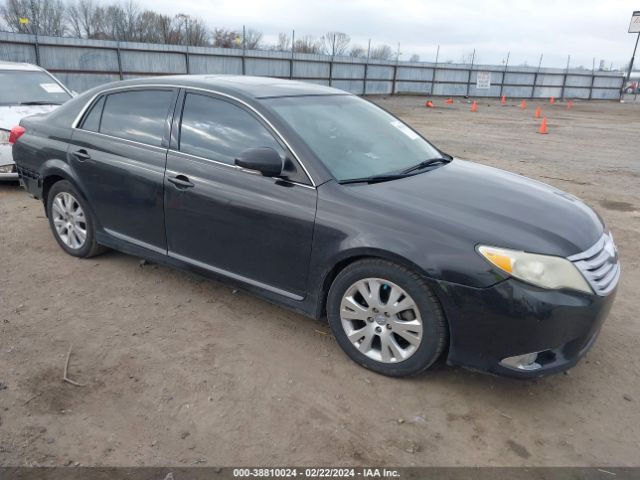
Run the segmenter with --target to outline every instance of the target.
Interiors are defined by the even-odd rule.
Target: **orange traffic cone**
[[[540,118],[541,114],[541,108],[542,107],[538,106],[535,111],[534,117],[537,119],[538,118]]]
[[[526,110],[526,102],[524,99],[521,101],[520,108],[524,110],[525,108]]]
[[[567,109],[571,109],[573,106],[573,101],[571,100],[569,100],[567,104]]]
[[[543,117],[538,133],[542,134],[546,134],[548,133],[547,128],[547,121],[546,117]]]
[[[476,100],[473,100],[471,108],[471,112],[477,112],[477,105]]]
[[[500,102],[502,105],[506,105],[506,96],[503,95],[501,98]]]
[[[552,97],[550,97],[549,102],[551,104],[555,104],[555,99],[552,95]]]
[[[446,101],[447,104],[453,104],[454,102],[453,98],[449,97]]]
[[[425,106],[429,108],[433,108],[434,106],[433,102],[429,100],[425,104]]]

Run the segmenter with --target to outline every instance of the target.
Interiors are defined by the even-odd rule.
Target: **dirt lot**
[[[52,239],[41,205],[14,186],[0,185],[0,465],[294,465],[578,465],[639,466],[640,438],[640,296],[640,103],[576,103],[571,111],[563,105],[542,106],[549,119],[549,135],[539,135],[531,101],[526,111],[482,100],[475,115],[462,101],[449,106],[437,98],[435,109],[426,109],[419,97],[378,100],[420,130],[449,153],[527,175],[574,193],[592,205],[612,228],[623,261],[623,275],[616,304],[593,350],[570,374],[526,382],[497,378],[440,365],[419,378],[396,380],[375,375],[355,365],[339,350],[326,325],[271,305],[230,287],[160,266],[139,264],[139,259],[112,252],[88,261],[67,256]],[[77,387],[60,381],[70,343],[74,345],[68,375],[87,386]]]

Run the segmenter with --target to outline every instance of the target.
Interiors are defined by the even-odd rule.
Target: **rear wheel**
[[[385,375],[398,377],[418,374],[433,364],[441,354],[446,344],[447,332],[443,312],[435,296],[421,277],[409,269],[385,260],[371,259],[356,262],[346,268],[338,275],[330,289],[327,304],[327,314],[332,331],[343,350],[356,362],[369,369]]]
[[[83,258],[89,258],[102,252],[104,248],[97,244],[95,237],[95,229],[93,220],[84,200],[71,183],[65,180],[61,180],[53,185],[48,193],[47,204],[47,212],[50,226],[54,236],[59,245],[70,255]]]

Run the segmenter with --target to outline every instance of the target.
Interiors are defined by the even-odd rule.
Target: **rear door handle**
[[[78,160],[83,161],[91,159],[91,155],[84,149],[81,149],[74,152],[73,153],[73,154]]]
[[[178,175],[174,177],[168,177],[167,180],[171,183],[175,185],[179,188],[191,188],[195,186],[185,175]]]

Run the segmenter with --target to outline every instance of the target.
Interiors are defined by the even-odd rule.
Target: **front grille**
[[[620,268],[617,251],[612,237],[609,233],[605,233],[596,244],[584,252],[568,257],[569,260],[573,262],[590,284],[596,294],[604,296],[614,290],[618,282],[620,275]]]

